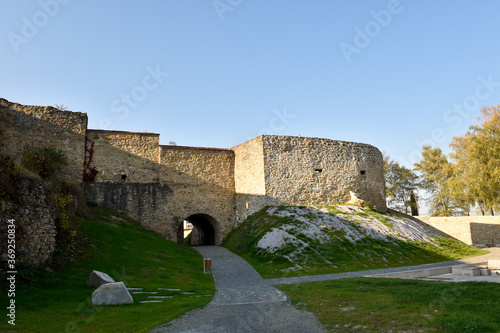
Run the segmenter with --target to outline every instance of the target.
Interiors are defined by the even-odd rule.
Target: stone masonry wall
[[[5,200],[0,203],[0,247],[1,255],[0,260],[7,261],[7,223],[9,219],[15,219],[16,251],[16,260],[36,265],[46,262],[54,252],[56,243],[56,235],[55,210],[53,206],[46,200],[46,193],[41,181],[37,179],[31,179],[27,178],[21,180],[16,184],[17,190],[20,194],[18,200]]]
[[[258,137],[232,148],[235,154],[235,187],[236,197],[235,195],[237,223],[241,223],[250,215],[258,211],[267,205],[273,205],[278,202],[266,196],[266,189],[264,167],[264,156],[262,136]]]
[[[62,149],[68,157],[69,163],[68,172],[73,180],[82,181],[84,161],[91,161],[89,168],[98,171],[94,182],[88,186],[89,199],[102,205],[124,211],[140,221],[142,225],[172,240],[176,240],[179,224],[191,215],[210,216],[216,232],[217,244],[221,242],[223,237],[249,215],[268,205],[313,205],[345,203],[354,198],[362,199],[376,205],[379,210],[386,210],[382,155],[378,149],[366,144],[312,138],[277,136],[261,136],[230,149],[197,148],[159,145],[159,134],[98,130],[87,130],[87,114],[60,111],[51,107],[24,106],[0,99],[0,131],[1,141],[0,150],[19,157],[24,144],[34,144]]]
[[[86,113],[64,111],[48,106],[30,106],[13,103],[0,98],[0,152],[20,158],[25,145],[29,145],[61,149],[67,158],[68,164],[64,171],[67,176],[73,181],[81,183],[83,174],[83,166],[85,146],[85,134],[88,119]]]
[[[209,215],[215,219],[214,226],[216,233],[216,244],[220,244],[222,240],[234,227],[235,213],[234,204],[234,151],[224,149],[204,148],[172,146],[160,146],[160,178],[162,184],[168,184],[173,190],[173,201],[163,208],[168,211],[171,226],[166,232],[172,237],[180,223],[191,215],[200,214]]]
[[[189,216],[197,214],[205,214],[214,218],[216,222],[213,226],[215,230],[216,244],[220,244],[222,240],[234,227],[235,216],[234,211],[234,192],[208,184],[198,184],[197,186],[187,183],[110,183],[102,182],[90,184],[88,190],[88,200],[96,202],[100,205],[125,212],[140,222],[142,226],[159,234],[171,240],[176,241],[178,226]]]
[[[140,221],[142,226],[176,242],[178,226],[189,216],[197,214],[209,215],[215,219],[216,241],[218,245],[234,226],[235,215],[234,204],[234,154],[231,150],[167,146],[158,146],[156,142],[157,135],[138,133],[112,133],[94,130],[89,132],[89,137],[94,143],[94,151],[93,164],[99,171],[96,183],[90,184],[88,191],[88,199],[104,206],[127,212],[131,217]],[[153,151],[156,143],[160,163],[152,161],[153,155],[145,155],[143,151]],[[122,140],[120,147],[114,142],[113,135]],[[122,173],[128,174],[124,182],[120,178]],[[136,142],[142,142],[144,146],[136,148]],[[138,153],[133,149],[141,149],[142,158]]]
[[[365,144],[304,137],[276,136],[263,136],[266,194],[267,196],[292,205],[321,205],[345,203],[349,202],[353,197],[364,200],[374,205],[380,210],[386,210],[382,154],[378,149],[370,145]]]
[[[177,227],[185,219],[192,215],[198,214],[209,215],[216,220],[214,227],[216,231],[216,244],[220,243],[225,236],[234,228],[235,214],[234,152],[226,149],[203,148],[172,146],[160,146],[160,183],[170,186],[173,192],[172,201],[168,204],[162,207],[169,216],[169,229],[164,231],[171,237],[177,232]]]
[[[234,152],[226,149],[201,148],[173,146],[160,146],[160,162],[165,172],[162,173],[161,181],[171,181],[177,178],[170,171],[174,171],[174,173],[182,173],[196,180],[196,183],[209,183],[234,192],[235,185],[234,174]]]
[[[151,133],[141,133],[114,131],[94,130],[87,130],[87,137],[89,141],[88,146],[93,145],[93,153],[91,166],[95,168],[98,172],[95,182],[123,182],[142,183],[159,182],[159,134]]]
[[[441,217],[419,216],[418,219],[460,240],[465,243],[472,245],[500,245],[500,216],[472,216],[450,217]]]
[[[262,136],[260,136],[237,146],[232,148],[235,154],[235,187],[236,193],[247,194],[262,195],[266,194],[264,174],[264,155],[262,141]]]

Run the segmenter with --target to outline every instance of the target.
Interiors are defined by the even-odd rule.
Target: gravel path
[[[379,274],[446,266],[467,263],[474,263],[500,258],[500,248],[490,248],[490,253],[486,255],[458,260],[422,265],[321,275],[271,279],[264,279],[243,259],[222,247],[212,246],[195,247],[204,257],[212,259],[212,269],[217,291],[213,301],[204,308],[188,312],[179,318],[155,328],[152,332],[157,333],[205,333],[274,332],[300,333],[309,332],[327,332],[324,328],[311,313],[297,309],[291,305],[286,294],[275,288],[274,285],[321,281],[357,277],[364,277]]]

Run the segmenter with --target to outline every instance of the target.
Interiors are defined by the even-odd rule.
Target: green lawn
[[[96,207],[91,209],[97,218],[82,221],[81,228],[91,243],[90,249],[84,258],[67,264],[56,272],[50,273],[37,270],[27,271],[23,274],[34,273],[28,279],[30,283],[16,286],[16,326],[8,325],[5,318],[0,324],[0,331],[14,329],[20,332],[145,332],[160,324],[167,322],[190,310],[204,306],[212,300],[215,290],[212,277],[202,272],[202,256],[194,249],[165,240],[154,233],[144,229],[124,215],[110,210]],[[92,269],[106,272],[117,281],[123,281],[127,287],[142,287],[146,291],[158,291],[158,295],[169,295],[174,297],[165,300],[161,303],[138,303],[148,298],[147,294],[132,294],[134,301],[133,305],[91,307],[91,295],[95,288],[86,286],[85,283]],[[3,292],[0,297],[3,310],[7,303],[6,296]],[[157,290],[159,288],[181,289],[178,291]]]
[[[278,286],[290,296],[293,304],[312,312],[332,332],[479,332],[500,332],[500,284],[483,282],[439,283],[424,281],[375,278],[358,278],[321,282]]]

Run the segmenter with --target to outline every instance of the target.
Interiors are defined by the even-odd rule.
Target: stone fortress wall
[[[159,134],[98,130],[89,130],[87,132],[87,146],[93,148],[93,154],[91,164],[98,172],[95,179],[96,182],[120,182],[124,180],[129,182],[142,183],[156,182],[159,178],[159,170],[158,166],[159,156]]]
[[[384,178],[383,169],[383,160],[381,152],[375,147],[365,144],[304,137],[263,136],[264,164],[264,174],[267,196],[296,205],[320,205],[337,204],[349,202],[353,197],[369,202],[381,210],[386,211]]]
[[[48,147],[62,150],[66,156],[68,161],[68,166],[65,171],[70,179],[76,181],[81,182],[83,171],[85,136],[87,128],[87,114],[78,112],[65,112],[49,106],[28,106],[12,103],[4,99],[0,98],[0,152],[20,158],[25,145],[30,145]]]
[[[247,216],[259,210],[266,205],[330,205],[347,203],[357,199],[363,200],[375,205],[379,210],[386,211],[382,153],[371,145],[317,138],[284,136],[261,136],[233,148],[236,156],[235,169],[235,182],[238,217],[240,221],[244,220]]]
[[[25,106],[1,100],[2,110],[0,128],[3,137],[1,142],[8,142],[1,150],[19,156],[23,144],[30,144],[60,148],[66,153],[71,162],[68,168],[73,180],[81,182],[83,174],[83,166],[85,159],[96,172],[95,180],[87,187],[87,198],[101,205],[127,212],[132,217],[140,221],[143,226],[175,241],[182,241],[182,221],[187,220],[194,224],[205,238],[205,242],[219,244],[225,236],[249,215],[268,205],[321,205],[346,203],[355,198],[370,202],[380,210],[386,210],[382,155],[377,148],[364,144],[315,138],[280,136],[261,136],[230,149],[165,146],[159,145],[159,134],[87,129],[87,117],[84,113],[65,112],[49,107]]]
[[[12,103],[0,97],[0,153],[20,159],[25,145],[49,147],[62,150],[67,158],[68,164],[64,171],[67,178],[79,183],[82,181],[85,143],[85,135],[87,127],[87,114],[77,112],[64,112],[52,107],[34,106],[28,106]],[[3,238],[7,233],[7,219],[14,219],[16,224],[16,255],[18,260],[39,264],[50,258],[55,249],[56,239],[55,210],[46,199],[46,194],[41,183],[23,179],[16,184],[22,194],[17,200],[7,200],[0,202],[0,234]],[[0,260],[5,260],[7,247],[0,246]],[[4,238],[0,242],[3,246]]]

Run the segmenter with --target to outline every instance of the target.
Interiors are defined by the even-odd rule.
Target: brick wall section
[[[288,204],[301,205],[311,204],[315,205],[347,203],[351,200],[351,192],[358,198],[377,206],[377,210],[386,210],[382,154],[378,149],[370,145],[365,144],[304,137],[276,136],[263,136],[263,143],[265,173],[266,195]]]
[[[122,182],[122,175],[125,175],[125,182],[142,183],[159,182],[159,134],[153,133],[141,133],[114,131],[96,130],[88,130],[87,135],[88,139],[94,144],[93,148],[94,152],[92,160],[92,167],[96,168],[98,172],[95,182]]]
[[[83,166],[85,146],[85,134],[88,119],[86,114],[78,112],[61,111],[52,107],[34,106],[21,105],[16,103],[12,103],[4,99],[0,99],[0,152],[20,158],[25,145],[29,145],[45,147],[51,147],[55,149],[61,149],[66,156],[68,161],[68,165],[64,172],[71,180],[80,183],[83,175]]]
[[[418,219],[460,240],[465,243],[473,245],[500,245],[500,216],[479,216],[447,217],[441,217],[419,216]]]

